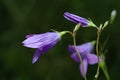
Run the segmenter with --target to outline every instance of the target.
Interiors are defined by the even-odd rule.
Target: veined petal
[[[41,38],[42,40],[44,36],[45,38],[45,34],[47,33],[43,34],[39,34],[33,35],[30,37],[31,36],[27,36],[28,38],[21,43],[25,44],[33,44],[39,42],[40,42]]]
[[[93,54],[88,54],[86,55],[88,63],[92,65],[93,64],[97,64],[98,63],[98,59],[97,55]]]
[[[32,63],[35,63],[38,59],[41,54],[42,56],[41,51],[41,49],[37,49],[37,50],[34,55],[32,61]]]
[[[38,34],[28,35],[26,40],[23,41],[24,46],[31,48],[38,48],[44,46],[42,45],[47,45],[55,42],[53,41],[57,41],[56,42],[60,40],[60,37],[59,33],[51,32],[46,32],[48,33]]]
[[[42,45],[43,44],[39,42],[40,43],[28,44],[24,44],[23,46],[30,48],[39,48],[41,44]]]
[[[79,23],[83,26],[87,26],[89,21],[86,19],[81,17],[74,14],[68,13],[70,12],[65,12],[64,15],[64,17],[68,20],[73,22],[77,24]]]
[[[84,73],[83,70],[82,65],[81,63],[79,68],[82,76],[84,77],[86,75],[88,66],[88,63],[86,58],[84,58],[83,61],[84,69]]]

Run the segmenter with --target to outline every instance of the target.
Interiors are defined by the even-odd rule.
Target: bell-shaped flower
[[[92,55],[92,50],[94,46],[94,41],[92,42],[88,42],[81,45],[78,45],[76,46],[82,58],[82,62],[81,64],[80,61],[80,60],[77,53],[76,52],[76,51],[73,45],[69,45],[68,50],[69,48],[69,50],[72,54],[71,53],[71,57],[75,62],[79,62],[80,64],[79,67],[80,72],[82,76],[85,76],[87,72],[88,66],[88,64],[93,65],[93,64],[97,64],[98,63],[98,59],[97,55],[93,54]],[[83,63],[84,67],[84,71],[83,73],[82,67],[82,63]]]
[[[59,32],[61,33],[55,32],[45,32],[47,33],[39,34],[35,34],[27,35],[25,40],[22,42],[25,47],[32,48],[37,48],[37,50],[34,55],[32,61],[32,63],[35,63],[42,54],[43,54],[52,48],[60,39],[63,34],[65,34],[65,32]]]
[[[96,27],[96,26],[92,21],[88,20],[87,19],[76,15],[68,12],[65,12],[64,15],[64,17],[68,20],[77,24],[82,24],[80,25],[84,27],[91,26]]]

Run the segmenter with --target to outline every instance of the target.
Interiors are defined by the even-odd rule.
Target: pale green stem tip
[[[90,42],[93,44],[94,46],[96,42],[95,40]]]
[[[88,26],[95,27],[96,28],[97,27],[90,19],[89,22]]]
[[[61,31],[63,32],[59,32],[60,36],[62,36],[68,32],[69,31]]]

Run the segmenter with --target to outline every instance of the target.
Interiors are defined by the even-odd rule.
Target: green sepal
[[[88,25],[88,26],[93,27],[97,28],[95,27],[97,27],[90,18]]]
[[[59,33],[61,37],[67,33],[69,32],[67,31],[61,31],[63,32],[59,32]]]

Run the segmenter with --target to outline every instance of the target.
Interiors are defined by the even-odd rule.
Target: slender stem
[[[84,65],[82,61],[82,58],[76,46],[76,40],[74,32],[73,35],[72,33],[73,39],[74,47],[78,56],[80,60],[80,62],[82,65],[82,70],[84,74],[84,79],[87,80],[84,69]]]
[[[99,42],[101,34],[103,30],[102,26],[98,28],[96,29],[98,29],[97,34],[96,47],[96,53],[98,57],[98,64],[97,71],[95,76],[95,80],[97,80],[98,76],[99,76],[100,64],[101,64],[99,56],[100,55],[99,52]],[[107,80],[110,80],[109,74],[108,73],[107,68],[104,61],[104,65],[101,67],[105,75]]]
[[[73,39],[73,41],[74,47],[78,56],[80,60],[80,62],[82,65],[82,70],[84,74],[85,74],[83,60],[82,62],[82,58],[76,46],[76,40],[75,35],[76,37],[76,32],[73,31],[73,33],[69,31],[65,31],[68,33],[72,35]],[[84,75],[84,79],[87,80],[86,75]]]
[[[95,77],[97,79],[99,75],[100,65],[99,52],[99,41],[101,33],[101,29],[98,29],[97,34],[96,47],[96,53],[98,57],[98,64],[97,71]]]

